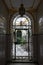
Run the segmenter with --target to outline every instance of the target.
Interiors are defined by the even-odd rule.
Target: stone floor
[[[39,64],[29,63],[12,63],[10,64],[7,65],[37,65]]]

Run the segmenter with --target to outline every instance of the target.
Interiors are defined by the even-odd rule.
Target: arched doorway
[[[12,31],[12,37],[11,35],[12,39],[12,49],[11,54],[12,52],[11,56],[13,60],[14,59],[18,61],[28,61],[32,59],[33,57],[33,50],[32,37],[32,19],[26,15],[22,15],[24,16],[22,17],[19,15],[18,15],[14,18],[13,19],[13,23],[11,33]]]

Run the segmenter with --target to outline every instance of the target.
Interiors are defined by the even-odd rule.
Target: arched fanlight
[[[21,16],[22,17],[25,13],[25,9],[23,4],[23,0],[21,0],[21,4],[19,9],[19,13]]]

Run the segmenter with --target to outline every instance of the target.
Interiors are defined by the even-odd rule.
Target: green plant
[[[21,37],[20,39],[18,36],[18,43],[21,44],[25,44],[26,40],[25,39]]]

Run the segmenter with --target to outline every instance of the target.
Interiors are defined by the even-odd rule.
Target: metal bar
[[[12,25],[15,26],[32,26],[30,25]]]
[[[15,28],[15,30],[29,30],[25,28],[26,29],[20,28]]]

